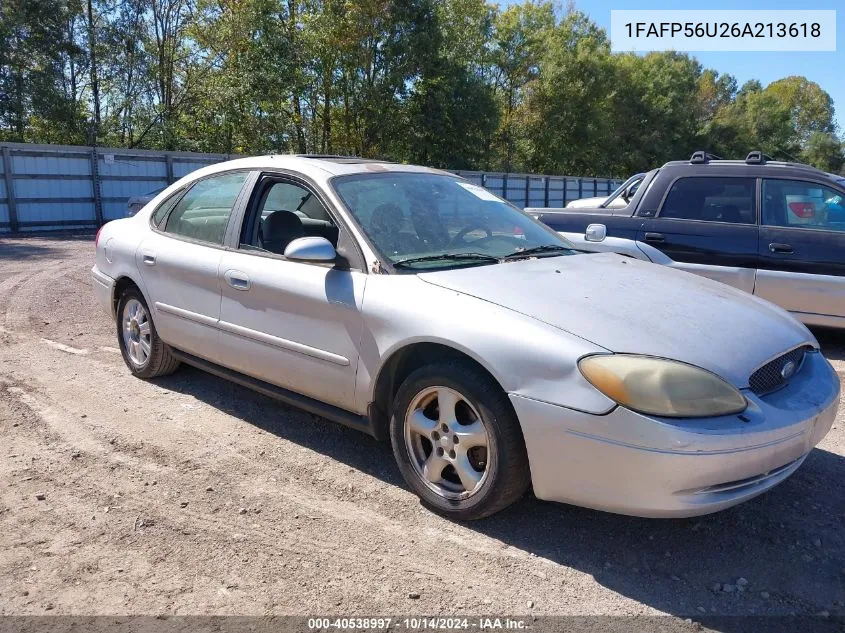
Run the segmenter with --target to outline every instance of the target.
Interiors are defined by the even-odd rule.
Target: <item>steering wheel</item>
[[[477,222],[467,226],[462,229],[452,238],[451,243],[453,244],[460,241],[469,233],[475,230],[480,229],[486,233],[486,238],[489,238],[493,236],[492,230],[487,226]]]

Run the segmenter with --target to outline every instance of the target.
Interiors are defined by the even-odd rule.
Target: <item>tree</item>
[[[806,144],[813,133],[831,134],[835,132],[835,126],[833,120],[834,109],[832,99],[817,83],[808,80],[804,77],[792,76],[774,82],[765,88],[764,92],[768,93],[775,99],[789,112],[790,124],[794,131],[795,141],[802,146]]]
[[[84,142],[81,107],[72,91],[67,91],[64,72],[67,58],[78,59],[78,49],[70,38],[68,25],[73,22],[78,6],[61,0],[5,0],[0,11],[0,122],[3,140],[45,142]]]
[[[503,9],[487,0],[3,0],[0,4],[0,140],[76,143],[249,154],[269,151],[342,153],[427,163],[443,167],[625,176],[704,149],[726,157],[742,157],[751,149],[839,170],[842,150],[831,98],[821,87],[803,77],[788,77],[764,87],[756,79],[739,86],[733,76],[702,68],[692,56],[677,53],[611,54],[606,32],[568,2],[563,10],[553,0],[526,0]]]
[[[440,60],[438,67],[417,83],[408,103],[407,148],[402,156],[411,162],[443,168],[470,169],[476,168],[484,163],[490,137],[496,128],[498,112],[491,88],[478,77],[470,73],[463,67],[446,60]]]
[[[554,8],[552,2],[538,2],[530,1],[517,5],[513,5],[496,17],[494,34],[492,58],[493,67],[492,82],[501,104],[500,125],[496,141],[496,151],[502,158],[502,169],[510,172],[514,166],[518,122],[516,112],[523,100],[525,86],[539,75],[541,59],[548,39],[555,26]]]
[[[563,173],[597,175],[607,169],[609,164],[607,150],[613,131],[609,108],[613,87],[613,62],[606,33],[581,13],[572,12],[546,34],[543,54],[537,66],[536,76],[526,84],[524,101],[517,110],[519,142],[518,151],[523,157],[525,168],[546,173]]]
[[[811,134],[802,153],[802,159],[806,162],[830,173],[840,173],[845,163],[845,154],[842,142],[833,134],[816,131]]]

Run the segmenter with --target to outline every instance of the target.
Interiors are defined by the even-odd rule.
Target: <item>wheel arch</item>
[[[120,298],[127,288],[133,287],[140,292],[149,308],[149,301],[139,283],[129,275],[120,275],[115,281],[112,296],[112,313],[115,318],[118,318],[117,309]]]
[[[373,385],[368,411],[373,433],[378,440],[385,440],[389,439],[390,408],[401,384],[414,370],[431,363],[452,360],[459,360],[468,364],[491,379],[503,392],[507,393],[500,380],[484,363],[469,351],[460,349],[445,342],[424,340],[406,343],[392,350],[380,367]]]

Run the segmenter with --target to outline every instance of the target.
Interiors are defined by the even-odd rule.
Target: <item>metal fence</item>
[[[0,143],[3,177],[0,181],[0,233],[63,229],[95,228],[110,220],[125,217],[129,198],[146,194],[166,186],[198,168],[235,157],[231,155],[99,148],[70,146]],[[566,202],[582,197],[608,195],[622,182],[610,179],[462,171],[457,173],[520,206],[565,206]]]
[[[565,176],[469,171],[454,171],[454,173],[482,186],[522,208],[529,207],[564,207],[570,201],[587,197],[607,196],[622,184],[623,180],[602,178],[588,178]]]

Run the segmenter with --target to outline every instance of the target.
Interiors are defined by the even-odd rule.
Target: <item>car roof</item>
[[[263,170],[283,169],[295,171],[313,179],[323,181],[335,176],[366,173],[404,172],[437,174],[455,176],[448,172],[431,168],[348,156],[287,154],[275,154],[271,155],[241,158],[214,164],[191,173],[189,177],[202,177],[216,173],[236,169]]]
[[[671,161],[664,164],[661,169],[672,171],[690,172],[695,175],[726,175],[738,173],[750,177],[765,177],[780,176],[805,178],[810,177],[829,179],[831,175],[810,165],[796,162],[775,161],[759,150],[750,152],[744,160],[725,160],[700,150],[693,153],[690,159],[685,161]]]
[[[748,164],[743,161],[723,160],[715,160],[702,164],[693,164],[687,161],[674,161],[666,163],[659,170],[671,174],[681,174],[691,176],[741,176],[753,178],[760,177],[774,177],[819,180],[834,182],[838,182],[828,174],[811,166],[795,163],[778,162],[770,161],[764,164]]]

